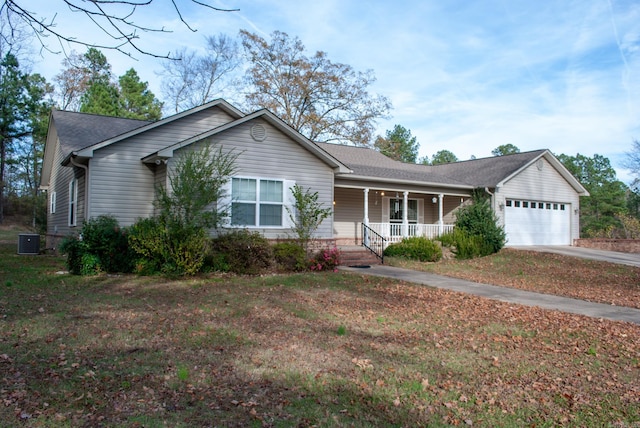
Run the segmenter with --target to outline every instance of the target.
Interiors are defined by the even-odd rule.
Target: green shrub
[[[399,257],[427,262],[436,262],[442,258],[442,249],[438,243],[424,237],[411,237],[403,239],[401,242],[391,244],[384,250],[384,256]]]
[[[94,254],[88,253],[84,253],[81,258],[81,268],[80,275],[93,275],[101,273],[103,270],[100,262],[100,258]]]
[[[437,238],[442,244],[445,247],[451,248],[457,259],[469,259],[486,256],[494,253],[493,246],[485,240],[483,236],[477,235],[469,235],[466,231],[456,228],[454,231],[443,235]]]
[[[283,242],[273,245],[273,252],[275,260],[279,267],[283,270],[296,272],[305,270],[307,267],[306,252],[303,246],[292,242]]]
[[[491,249],[487,248],[484,239],[478,235],[472,236],[460,229],[456,229],[451,233],[443,236],[440,238],[444,238],[441,242],[446,246],[452,247],[452,251],[455,255],[457,259],[470,259],[482,256],[491,253]]]
[[[483,242],[474,244],[479,247],[480,252],[479,256],[486,256],[497,252],[504,247],[506,240],[506,235],[504,229],[497,224],[497,219],[489,204],[488,198],[475,197],[473,204],[462,207],[456,214],[455,228],[463,232],[470,237],[477,237]]]
[[[210,254],[207,259],[213,261],[216,265],[210,268],[241,274],[256,274],[270,267],[273,259],[272,247],[267,239],[257,232],[250,232],[246,230],[237,230],[219,236],[211,241]]]
[[[151,218],[140,219],[130,228],[128,238],[130,246],[135,255],[135,271],[140,274],[147,275],[161,272],[161,269],[164,264],[167,257],[166,250],[164,243],[165,239],[165,234],[164,227],[157,217]]]
[[[311,270],[316,271],[328,270],[337,271],[337,267],[341,264],[341,259],[342,255],[340,251],[337,247],[332,247],[332,248],[320,250],[315,254],[310,263]]]
[[[66,266],[70,273],[77,275],[81,275],[83,271],[83,267],[82,260],[84,255],[87,252],[86,245],[75,236],[70,235],[64,238],[60,244],[59,249],[60,253],[66,255]]]
[[[176,222],[167,229],[167,239],[164,243],[166,250],[167,257],[162,267],[162,272],[167,274],[186,275],[194,275],[201,271],[203,267],[208,240],[206,232],[204,228],[198,226]]]
[[[71,273],[79,275],[88,275],[103,272],[131,272],[133,266],[131,254],[128,244],[126,230],[120,228],[116,219],[110,216],[100,216],[86,221],[81,230],[80,237],[69,236],[64,239],[59,248],[62,254],[67,254],[67,267]]]
[[[97,258],[91,262],[97,270],[103,271],[111,273],[116,272],[131,272],[133,267],[131,254],[129,250],[126,229],[120,228],[118,221],[112,216],[105,215],[90,219],[84,223],[81,234],[82,241],[86,244],[87,252]],[[91,270],[88,265],[84,268]]]
[[[138,220],[130,229],[129,236],[129,244],[136,255],[135,266],[136,273],[145,274],[162,273],[174,275],[194,275],[202,269],[205,256],[207,240],[206,233],[203,228],[188,225],[178,222],[171,222],[159,217]]]

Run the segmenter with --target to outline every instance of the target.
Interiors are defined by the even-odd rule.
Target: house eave
[[[349,180],[371,182],[375,182],[389,184],[403,184],[408,185],[429,187],[446,188],[460,190],[472,190],[476,187],[469,185],[457,185],[444,183],[428,182],[409,180],[386,178],[375,177],[351,174],[349,175],[341,175],[338,177]]]

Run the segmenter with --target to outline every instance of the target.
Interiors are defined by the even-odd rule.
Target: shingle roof
[[[433,166],[431,168],[438,173],[451,178],[471,184],[475,187],[494,187],[502,181],[509,177],[536,159],[544,154],[547,150],[538,150],[508,155],[491,157],[465,161]]]
[[[392,180],[412,181],[417,183],[469,187],[493,187],[519,170],[543,154],[546,150],[540,150],[510,155],[478,159],[434,166],[404,163],[393,160],[370,148],[326,143],[315,143],[319,147],[353,171],[353,176]],[[152,122],[90,114],[56,110],[52,113],[64,156],[150,124]]]
[[[403,163],[389,158],[374,150],[369,148],[323,143],[317,143],[320,147],[347,165],[358,176],[372,177],[413,181],[420,183],[442,184],[478,187],[493,187],[543,154],[546,150],[540,150],[512,155],[499,156],[433,166]]]
[[[151,123],[146,121],[105,116],[75,112],[54,110],[52,114],[56,127],[63,154],[66,156],[70,153],[84,148],[133,130]]]

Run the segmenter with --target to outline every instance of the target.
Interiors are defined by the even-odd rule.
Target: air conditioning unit
[[[40,234],[19,234],[18,250],[18,254],[24,254],[35,255],[39,254],[40,250]]]

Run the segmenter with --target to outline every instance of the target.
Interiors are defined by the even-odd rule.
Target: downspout
[[[69,159],[71,164],[76,167],[78,167],[84,170],[85,174],[84,197],[84,220],[88,219],[88,195],[89,183],[88,170],[88,166],[82,164],[76,163],[72,155]]]
[[[485,187],[484,190],[490,197],[491,199],[491,207],[494,212],[495,212],[495,202],[494,193],[491,192],[488,187]]]

